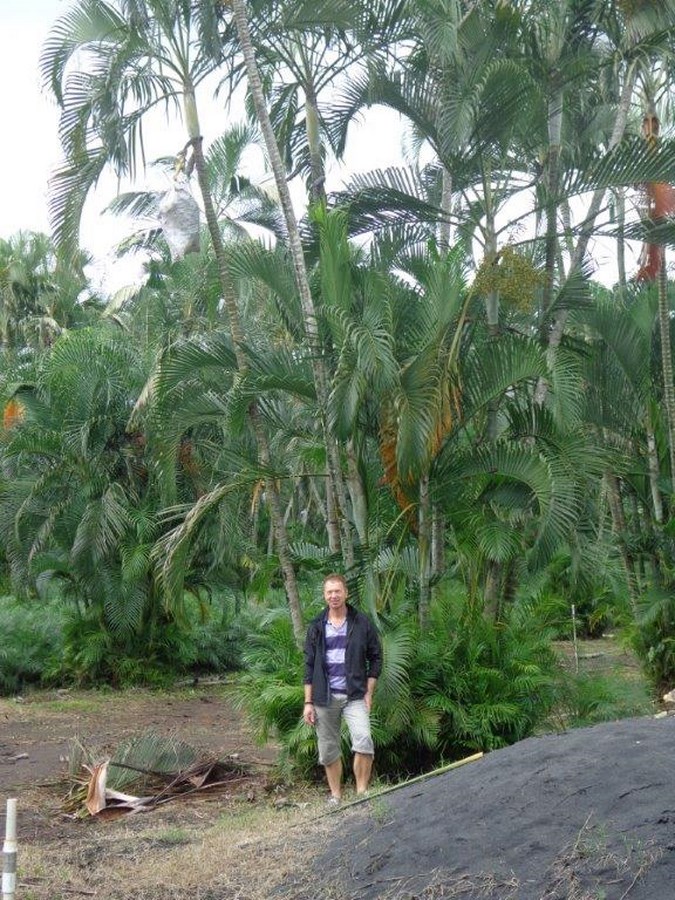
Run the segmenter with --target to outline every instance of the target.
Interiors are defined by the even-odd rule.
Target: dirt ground
[[[73,739],[77,738],[104,751],[112,749],[124,739],[147,729],[163,735],[174,734],[187,741],[221,755],[243,753],[251,763],[270,763],[277,757],[273,746],[262,748],[255,744],[241,714],[233,704],[231,687],[217,682],[179,688],[174,692],[127,691],[102,693],[63,690],[33,693],[13,698],[0,698],[0,792],[4,793],[13,787],[53,780],[68,769],[64,762]]]
[[[274,778],[275,747],[257,747],[227,685],[203,685],[169,694],[58,692],[0,701],[0,829],[8,795],[19,799],[19,862],[17,900],[62,900],[90,896],[106,900],[293,900],[432,900],[449,897],[479,900],[672,900],[675,881],[675,717],[629,719],[527,740],[456,769],[391,790],[375,791],[365,803],[345,803],[336,813],[327,809],[322,786],[293,790]],[[233,753],[250,766],[250,775],[234,788],[175,801],[157,810],[110,821],[68,819],[62,808],[69,742],[75,736],[106,751],[124,738],[148,730],[174,735],[226,758]]]
[[[54,821],[54,811],[65,791],[72,743],[76,739],[103,758],[129,737],[149,732],[176,737],[223,759],[234,756],[251,769],[251,776],[245,787],[246,791],[261,783],[276,760],[276,748],[272,745],[261,747],[256,744],[242,714],[234,706],[231,689],[227,684],[215,683],[179,688],[174,692],[127,691],[119,693],[59,690],[52,692],[38,692],[12,698],[0,698],[0,799],[36,793],[44,798],[44,811],[36,804],[27,804],[18,820],[20,837],[40,838],[68,822],[61,817]]]

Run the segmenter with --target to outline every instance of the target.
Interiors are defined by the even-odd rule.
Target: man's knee
[[[362,754],[368,756],[374,756],[374,746],[372,738],[369,714],[364,701],[355,701],[350,703],[344,713],[349,729],[351,740],[351,747],[353,752]]]
[[[336,766],[337,765],[341,765],[342,761],[341,756],[337,756],[328,762],[324,762],[323,760],[320,760],[320,764],[324,766],[324,768],[328,769]]]
[[[357,754],[372,757],[374,756],[374,745],[370,733],[360,733],[360,734],[352,736],[352,751]]]

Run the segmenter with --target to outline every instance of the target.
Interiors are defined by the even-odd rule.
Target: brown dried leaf
[[[91,767],[86,767],[91,773],[91,777],[88,784],[87,793],[85,804],[87,809],[91,815],[95,815],[105,808],[106,804],[105,794],[108,765],[108,760]]]

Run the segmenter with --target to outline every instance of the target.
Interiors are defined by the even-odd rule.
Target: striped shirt
[[[333,693],[346,694],[347,690],[345,660],[345,655],[347,640],[347,619],[340,626],[335,628],[327,619],[325,626],[326,660],[330,688]]]

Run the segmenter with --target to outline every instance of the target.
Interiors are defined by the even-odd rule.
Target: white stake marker
[[[17,799],[7,799],[7,806],[5,832],[5,838],[3,848],[2,900],[14,900],[16,887],[16,869],[17,847],[16,835]]]

